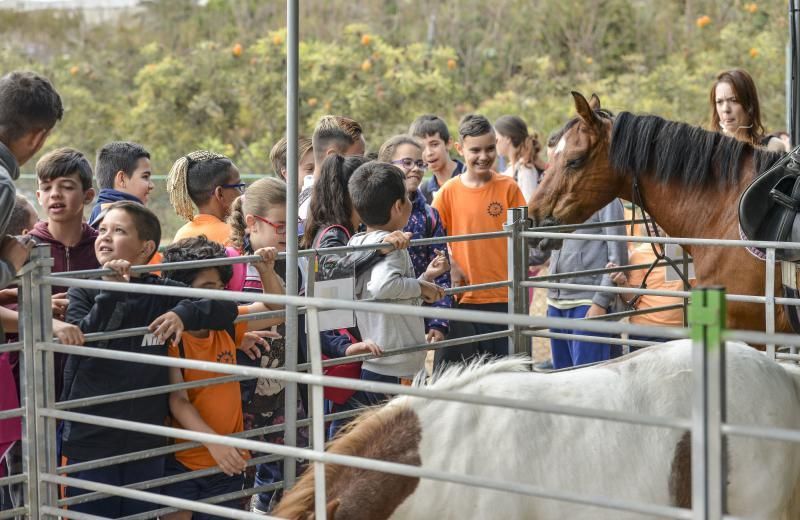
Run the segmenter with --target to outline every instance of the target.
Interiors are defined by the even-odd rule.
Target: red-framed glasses
[[[275,232],[280,235],[285,235],[287,230],[287,223],[283,222],[284,223],[275,223],[263,217],[257,215],[253,215],[254,218],[267,224],[274,228]],[[298,225],[303,221],[300,219],[298,219]]]

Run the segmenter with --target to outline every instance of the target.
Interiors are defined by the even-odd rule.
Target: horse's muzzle
[[[557,250],[561,248],[563,244],[563,239],[547,238],[531,238],[529,244],[543,252],[549,252],[553,250]],[[536,219],[532,219],[533,231],[546,231],[547,227],[560,225],[560,222],[550,215],[537,222]]]

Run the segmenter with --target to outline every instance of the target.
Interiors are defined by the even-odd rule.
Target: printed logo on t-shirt
[[[157,338],[153,333],[144,334],[141,345],[142,347],[155,346],[160,346],[165,344]]]
[[[234,359],[232,353],[228,350],[221,352],[217,355],[216,362],[221,363],[230,364],[234,364]]]
[[[488,214],[493,217],[496,217],[501,215],[503,211],[503,205],[498,202],[491,202],[487,209]]]

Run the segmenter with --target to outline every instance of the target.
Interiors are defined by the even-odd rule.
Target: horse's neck
[[[676,237],[717,238],[738,238],[738,197],[744,187],[712,185],[704,187],[688,187],[678,181],[664,183],[648,175],[642,175],[639,179],[639,192],[646,210],[664,230],[666,234]],[[625,199],[633,202],[632,183],[628,182],[620,196]],[[741,181],[745,186],[747,181]]]

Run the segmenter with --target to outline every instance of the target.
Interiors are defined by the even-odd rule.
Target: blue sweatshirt
[[[90,226],[96,228],[98,223],[97,219],[102,211],[109,205],[114,202],[125,200],[132,201],[142,205],[141,200],[133,195],[113,189],[103,188],[99,193],[97,201],[93,207],[88,221]]]

